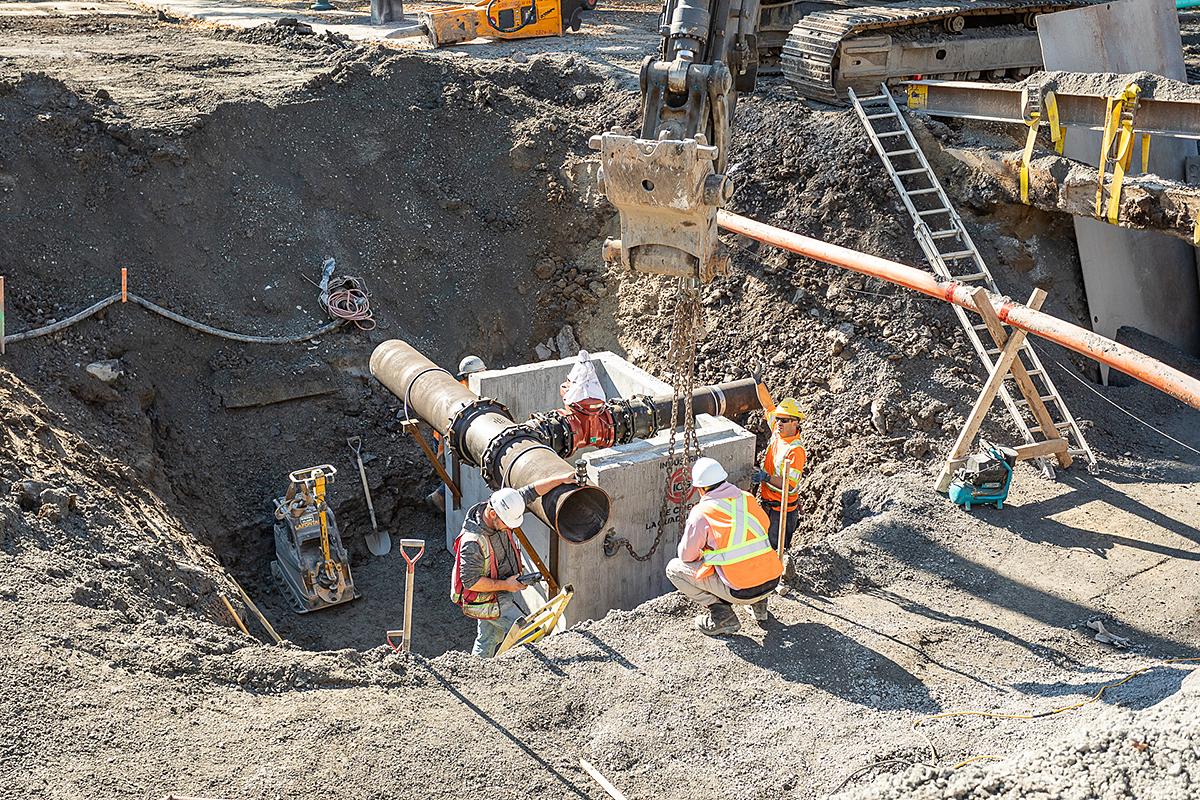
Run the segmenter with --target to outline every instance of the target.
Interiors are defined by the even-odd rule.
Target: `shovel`
[[[347,442],[355,456],[371,520],[372,533],[363,536],[370,552],[376,556],[385,556],[391,551],[391,541],[389,532],[379,530],[361,454],[361,437],[348,437]]]

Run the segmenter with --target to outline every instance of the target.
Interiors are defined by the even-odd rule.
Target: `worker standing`
[[[772,546],[777,548],[781,514],[785,515],[786,532],[784,546],[790,544],[798,523],[797,500],[800,479],[807,460],[807,454],[800,442],[800,423],[805,417],[794,398],[789,397],[782,400],[771,414],[772,420],[772,435],[764,456],[763,467],[755,472],[753,480],[760,486],[760,494],[770,522],[769,531]],[[787,499],[786,508],[782,508],[785,482],[787,486]]]
[[[487,501],[475,504],[468,510],[454,548],[455,558],[451,577],[450,596],[466,616],[477,621],[477,633],[472,652],[482,658],[492,658],[510,627],[526,612],[517,604],[516,593],[527,587],[516,577],[522,573],[522,561],[512,530],[521,525],[527,506],[557,486],[574,480],[573,474],[542,480],[521,489],[502,488],[494,492]]]
[[[461,359],[455,377],[462,386],[468,387],[468,375],[486,370],[485,364],[481,358],[475,355],[468,355]],[[449,489],[444,484],[440,484],[426,496],[425,501],[428,505],[440,512],[445,512],[446,500]],[[439,460],[443,458],[444,452],[444,442],[439,432],[434,430],[433,435],[437,444],[436,455]]]
[[[754,496],[729,483],[726,470],[714,458],[700,457],[692,468],[692,485],[698,489],[702,499],[691,511],[675,557],[666,566],[666,576],[684,595],[707,610],[695,619],[697,629],[710,636],[734,633],[741,627],[732,605],[751,605],[755,619],[764,623],[768,617],[767,600],[777,585],[783,569],[779,556],[770,544],[767,533],[767,516]]]

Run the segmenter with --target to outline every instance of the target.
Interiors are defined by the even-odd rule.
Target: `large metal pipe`
[[[463,461],[480,468],[484,478],[493,489],[503,486],[520,487],[551,477],[574,473],[574,469],[538,438],[534,431],[513,421],[503,405],[491,399],[478,397],[410,345],[400,340],[390,340],[377,346],[370,359],[370,372],[405,404],[405,414],[415,414],[437,430]],[[584,542],[596,536],[607,522],[610,502],[606,493],[597,487],[568,483],[553,489],[529,509],[560,536],[570,542]]]
[[[1170,395],[1200,410],[1200,381],[1148,356],[1095,333],[1047,314],[1029,308],[1006,297],[989,293],[989,299],[999,318],[1014,327],[1043,338],[1116,369]],[[977,288],[952,281],[939,281],[934,275],[903,264],[820,241],[721,210],[718,214],[718,225],[726,230],[829,264],[888,281],[975,312],[972,294]]]

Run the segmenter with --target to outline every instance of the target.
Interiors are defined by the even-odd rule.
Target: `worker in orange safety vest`
[[[710,457],[700,457],[692,468],[692,485],[698,489],[702,499],[691,511],[675,557],[666,566],[666,577],[687,597],[707,610],[695,619],[697,629],[710,636],[735,633],[741,626],[732,605],[751,605],[755,619],[764,623],[768,618],[767,599],[778,584],[784,568],[767,535],[767,516],[754,496],[729,482],[727,473],[720,463]]]
[[[797,500],[800,481],[807,459],[806,451],[800,442],[800,424],[805,417],[796,400],[790,397],[782,400],[771,414],[772,422],[772,435],[764,456],[763,467],[754,473],[753,482],[758,484],[761,498],[769,520],[769,533],[772,545],[777,548],[781,514],[785,515],[786,523],[785,547],[790,544],[798,523]],[[783,509],[783,489],[785,481],[787,485],[787,505]]]

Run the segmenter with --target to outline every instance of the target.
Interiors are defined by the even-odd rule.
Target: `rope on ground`
[[[917,764],[921,764],[932,769],[935,765],[927,764],[907,758],[891,758],[872,763],[859,768],[850,773],[833,791],[830,795],[834,795],[839,792],[853,780],[871,770],[884,766],[895,764],[902,764],[906,766],[912,766]]]
[[[1147,422],[1104,395],[1069,369],[1054,359],[1049,359],[1066,374],[1097,396],[1120,411],[1146,427],[1187,450],[1200,455],[1200,450],[1177,439]]]
[[[957,717],[970,716],[1000,719],[1027,720],[1039,719],[1082,708],[1099,701],[1108,690],[1121,686],[1137,677],[1153,670],[1174,664],[1200,662],[1200,657],[1186,657],[1169,659],[1137,669],[1119,680],[1102,686],[1089,698],[1068,705],[1037,712],[1008,714],[997,712],[974,710],[951,711],[919,718],[913,722],[912,729],[923,736],[935,761],[941,758],[931,740],[919,728],[925,723],[936,720]]]
[[[239,333],[216,328],[180,315],[131,292],[127,294],[128,300],[152,312],[179,324],[209,335],[245,343],[278,345],[285,344],[294,344],[316,338],[334,330],[343,324],[344,319],[336,319],[310,332],[288,336],[262,336]],[[90,317],[121,299],[118,292],[69,317],[45,326],[6,336],[6,343],[18,342],[58,333]]]

